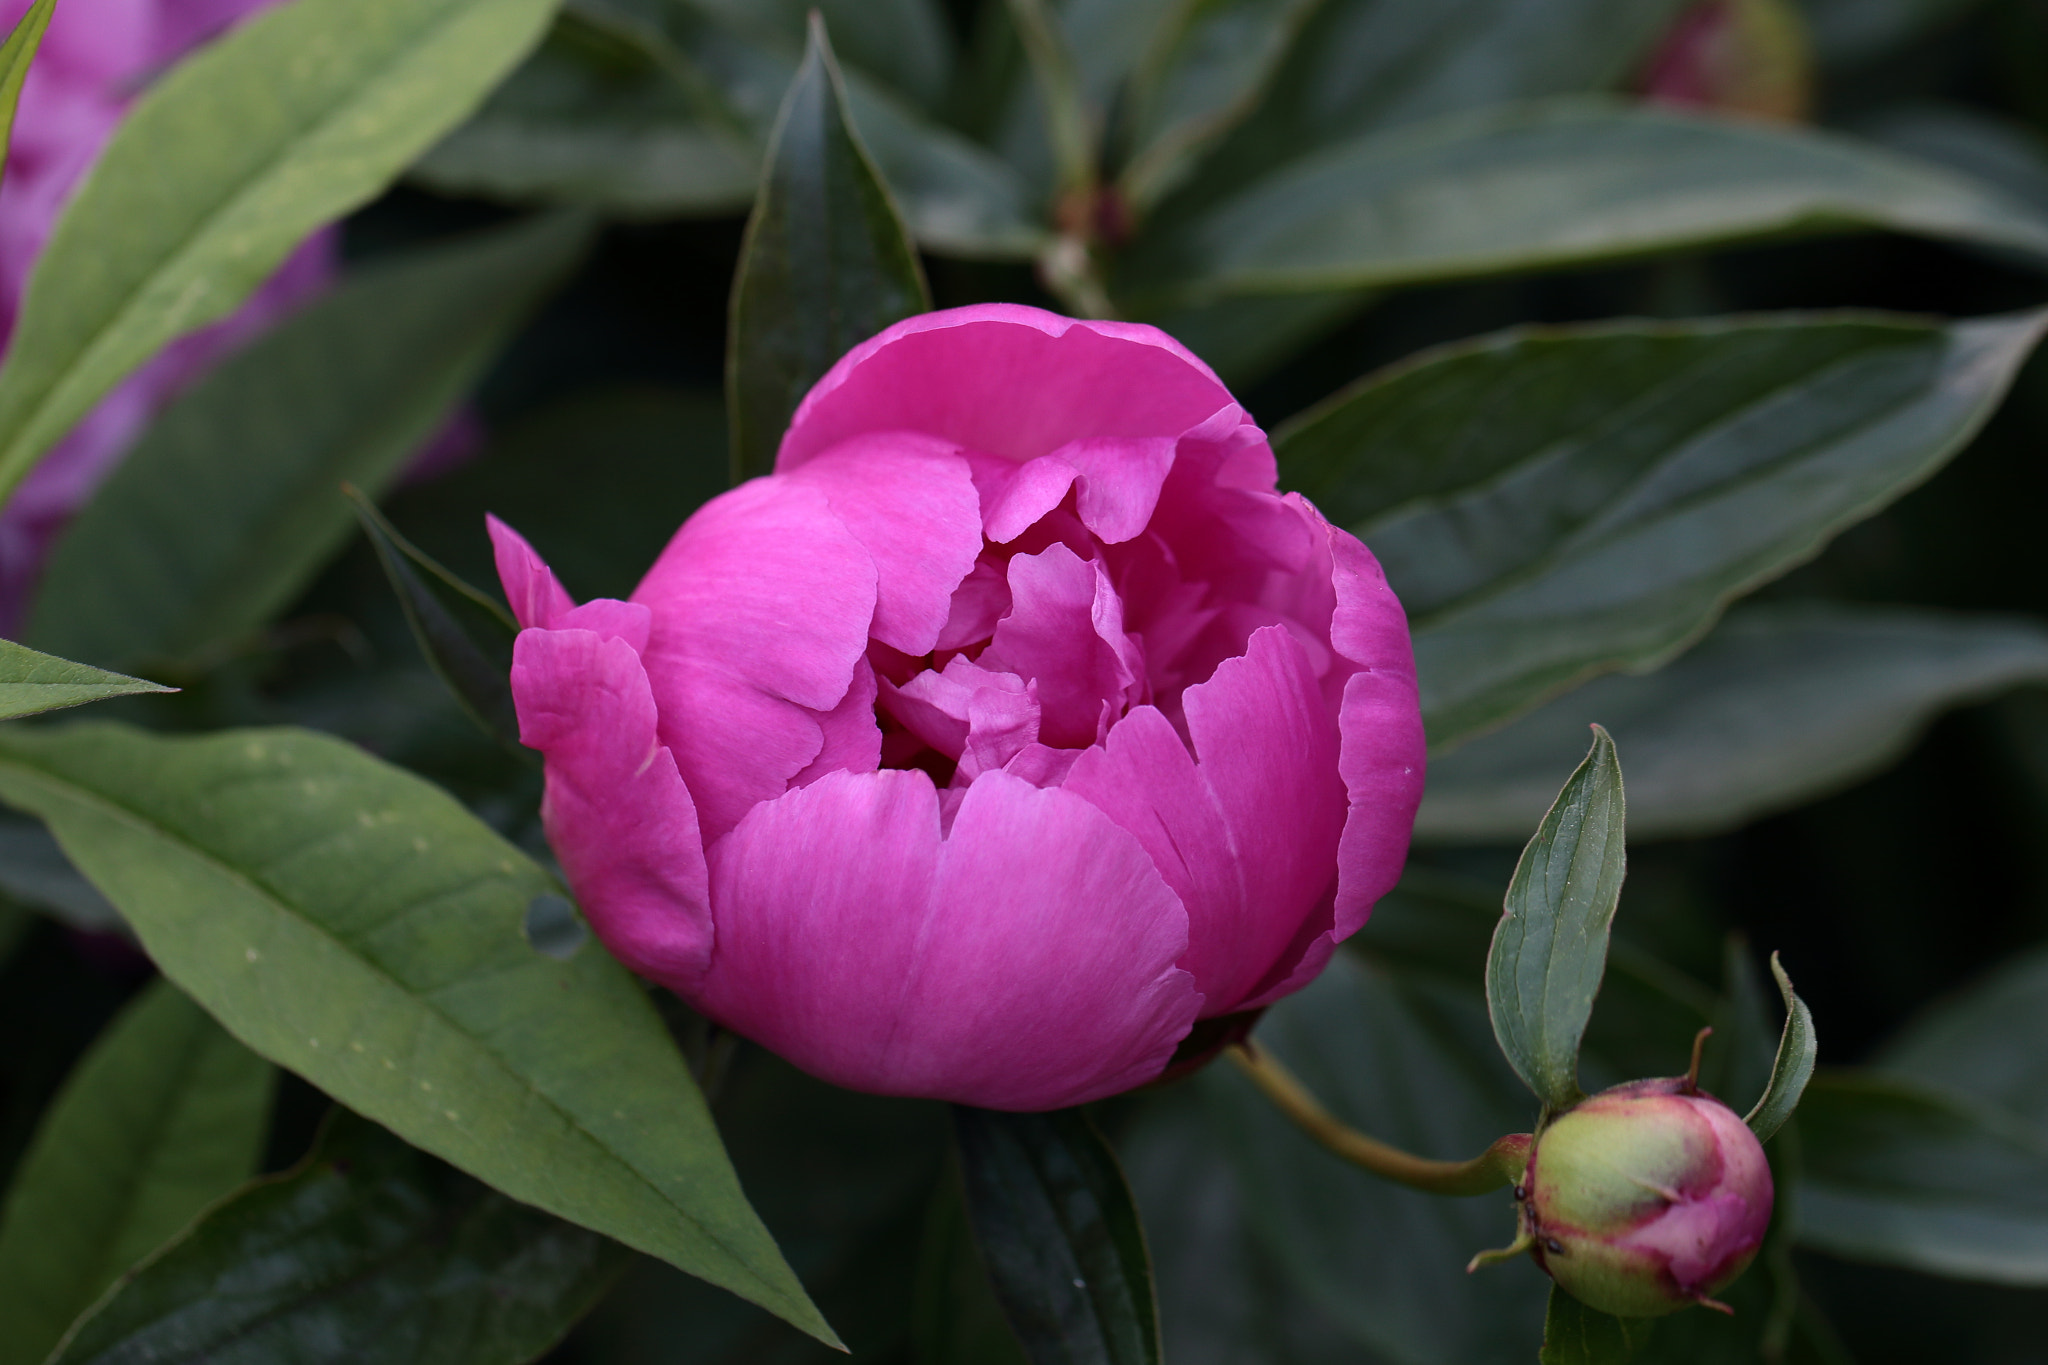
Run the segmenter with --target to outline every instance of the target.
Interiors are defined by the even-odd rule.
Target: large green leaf
[[[1083,1110],[1014,1115],[956,1105],[953,1111],[967,1210],[996,1295],[1026,1355],[1036,1365],[1159,1365],[1159,1319],[1149,1257],[1136,1207],[1113,1152]]]
[[[605,1238],[515,1202],[407,1146],[375,1125],[341,1110],[332,1115],[314,1153],[294,1172],[252,1185],[207,1213],[187,1234],[148,1262],[79,1324],[52,1365],[114,1365],[118,1362],[246,1360],[286,1365],[490,1365],[531,1360],[555,1343],[615,1280],[630,1256]]]
[[[72,1322],[127,1270],[254,1172],[268,1126],[275,1070],[231,1037],[174,986],[160,981],[124,1010],[74,1071],[45,1117],[15,1177],[0,1219],[0,1363],[39,1365]]]
[[[1195,1078],[1237,1176],[1243,1211],[1263,1253],[1318,1310],[1352,1339],[1399,1365],[1462,1365],[1530,1358],[1539,1338],[1547,1280],[1527,1258],[1469,1275],[1463,1269],[1475,1252],[1510,1240],[1515,1218],[1506,1193],[1458,1199],[1423,1194],[1387,1182],[1330,1155],[1289,1122],[1233,1068],[1211,1067]],[[1423,1156],[1460,1159],[1480,1151],[1503,1133],[1528,1129],[1532,1108],[1490,1037],[1483,1005],[1468,985],[1451,987],[1371,966],[1342,951],[1313,985],[1274,1006],[1258,1029],[1259,1045],[1283,1061],[1336,1117],[1368,1134]]]
[[[470,110],[541,35],[555,0],[298,0],[257,17],[154,82],[121,125],[38,257],[0,375],[0,499],[100,397],[166,342],[232,311],[306,235],[378,194],[413,159]]]
[[[1808,1088],[1797,1114],[1804,1166],[1798,1192],[1798,1236],[1803,1243],[1853,1259],[1877,1261],[1927,1272],[2014,1285],[2048,1285],[2048,1136],[2014,1118],[1909,1081],[1864,1073],[1820,1073]]]
[[[1877,771],[1896,759],[1938,712],[2022,683],[2048,680],[2048,629],[2021,619],[1978,617],[1922,610],[1800,603],[1738,607],[1699,645],[1652,674],[1603,677],[1433,761],[1415,835],[1426,841],[1514,841],[1541,819],[1557,771],[1577,755],[1588,722],[1602,723],[1629,752],[1630,833],[1637,839],[1708,834],[1802,803]]]
[[[1837,315],[1514,330],[1441,350],[1366,379],[1285,426],[1275,438],[1287,482],[1368,540],[1411,615],[1426,720],[1434,743],[1445,748],[1603,670],[1651,667],[1700,634],[1731,598],[1814,554],[1836,532],[1878,509],[1937,470],[1984,422],[2037,340],[2048,315],[2032,313],[1946,325],[1873,316]]]
[[[1957,1091],[2034,1124],[2048,1138],[2048,950],[2036,949],[2003,963],[1970,987],[1933,1005],[1890,1042],[1872,1060],[1876,1066],[1926,1084]]]
[[[929,296],[917,257],[886,189],[849,121],[844,90],[821,22],[816,24],[803,64],[787,94],[771,145],[761,194],[749,221],[733,291],[727,363],[728,405],[735,481],[768,472],[789,419],[805,393],[844,352],[889,324],[929,307]]]
[[[38,652],[11,641],[0,639],[0,719],[16,718],[120,696],[170,692],[178,689],[110,672]]]
[[[216,368],[162,415],[58,544],[35,602],[29,638],[54,651],[108,662],[181,657],[256,629],[295,596],[350,535],[354,520],[338,486],[347,481],[375,492],[386,485],[463,396],[515,327],[575,262],[589,236],[586,222],[559,215],[420,251],[365,271]]]
[[[0,734],[0,798],[48,821],[70,857],[124,913],[156,963],[253,1049],[294,1070],[359,1112],[510,1195],[650,1253],[754,1301],[828,1342],[834,1340],[742,1195],[702,1099],[643,990],[594,943],[561,961],[530,949],[521,927],[533,899],[560,894],[549,876],[437,789],[344,743],[296,730],[229,731],[198,738],[159,738],[116,726]]]
[[[1415,283],[1550,268],[1793,234],[1880,228],[2006,248],[2048,262],[2048,221],[2023,203],[1946,171],[1830,134],[1592,101],[1568,101],[1493,110],[1343,144],[1295,162],[1198,214],[1172,222],[1146,241],[1112,283],[1120,295],[1153,307],[1161,299]]]
[[[1592,748],[1565,784],[1517,863],[1486,964],[1487,1007],[1500,1047],[1513,1068],[1550,1111],[1565,1109],[1581,1097],[1578,1078],[1580,1045],[1605,971],[1609,932],[1625,873],[1625,795],[1614,742],[1596,725]]]

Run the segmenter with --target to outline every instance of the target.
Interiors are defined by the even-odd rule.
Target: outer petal
[[[912,656],[930,653],[947,621],[953,594],[972,569],[982,547],[980,504],[966,461],[948,444],[915,432],[856,436],[805,464],[791,479],[820,489],[834,512],[873,559],[878,580],[871,637]]]
[[[1183,701],[1198,762],[1161,714],[1150,707],[1134,710],[1112,730],[1106,744],[1080,757],[1063,788],[1091,801],[1139,839],[1189,909],[1191,949],[1181,965],[1193,973],[1210,1015],[1237,1010],[1275,976],[1291,971],[1303,948],[1303,928],[1321,911],[1320,931],[1328,929],[1327,897],[1346,806],[1338,774],[1336,727],[1324,707],[1305,651],[1284,628],[1268,626],[1252,636],[1245,656],[1225,662],[1209,682],[1188,690]]]
[[[587,629],[527,629],[517,639],[511,680],[524,742],[546,754],[546,795],[542,812],[550,841],[594,931],[628,966],[679,991],[693,986],[711,956],[712,938],[707,869],[694,804],[669,752],[657,740],[655,704],[644,668],[629,641]]]
[[[520,535],[492,514],[486,513],[486,526],[493,545],[496,567],[514,616],[523,628],[548,628],[575,606],[573,600],[560,585],[544,561]]]
[[[1164,333],[1142,324],[1078,321],[1019,304],[984,304],[909,317],[851,350],[817,383],[798,408],[778,454],[777,471],[793,470],[846,438],[868,431],[915,430],[1013,461],[1030,460],[1086,437],[1177,437],[1233,401],[1208,367]]]
[[[816,489],[773,477],[754,481],[709,502],[685,523],[633,596],[653,610],[654,627],[644,657],[660,713],[660,731],[697,803],[707,839],[716,840],[756,803],[778,796],[826,747],[819,716],[837,710],[853,685],[876,606],[876,573],[872,559]]]
[[[1201,1005],[1189,976],[1173,965],[1186,949],[1186,915],[1141,848],[1086,802],[997,773],[984,774],[964,794],[948,836],[941,837],[938,795],[921,771],[890,771],[869,775],[833,774],[752,811],[711,853],[719,949],[695,1001],[711,1015],[827,1080],[859,1089],[1020,1110],[1063,1107],[1121,1091],[1159,1074]]]

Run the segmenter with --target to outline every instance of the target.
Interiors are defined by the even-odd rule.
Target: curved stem
[[[1419,1157],[1353,1130],[1326,1110],[1291,1072],[1270,1055],[1245,1043],[1228,1047],[1227,1055],[1289,1119],[1331,1152],[1382,1177],[1427,1193],[1454,1196],[1476,1195],[1516,1183],[1525,1168],[1532,1139],[1527,1133],[1500,1137],[1480,1156],[1461,1162],[1435,1160]]]

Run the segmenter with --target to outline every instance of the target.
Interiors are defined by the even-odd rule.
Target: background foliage
[[[1779,1009],[1761,963],[1780,950],[1820,1023],[1822,1071],[1772,1150],[1781,1212],[1730,1319],[1693,1311],[1658,1326],[1640,1360],[2048,1361],[2048,645],[2036,522],[2048,498],[2048,363],[2035,356],[2048,290],[2048,8],[2038,0],[1802,0],[1807,48],[1747,50],[1808,100],[1808,123],[1722,118],[1638,99],[1680,0],[833,0],[820,6],[837,70],[782,0],[295,0],[157,81],[52,239],[0,375],[0,481],[15,481],[68,423],[168,337],[230,309],[311,227],[347,212],[345,283],[219,367],[165,411],[55,550],[21,639],[76,666],[0,654],[6,715],[118,696],[0,732],[0,1169],[0,1363],[236,1348],[273,1361],[824,1361],[835,1332],[863,1362],[1014,1360],[1017,1258],[975,1186],[1014,1134],[954,1128],[942,1108],[837,1092],[655,1000],[583,938],[537,829],[538,770],[437,679],[407,622],[468,621],[469,678],[502,676],[503,637],[447,579],[492,583],[484,511],[520,527],[578,596],[623,595],[690,509],[766,459],[793,398],[845,343],[916,307],[1006,298],[1157,321],[1211,360],[1275,437],[1285,479],[1370,541],[1412,613],[1435,757],[1409,877],[1319,983],[1270,1012],[1258,1034],[1347,1121],[1420,1153],[1466,1157],[1533,1114],[1487,1028],[1482,969],[1515,858],[1600,721],[1618,746],[1634,839],[1581,1084],[1681,1071],[1694,1029],[1713,1023],[1706,1087],[1745,1110],[1767,1080]],[[1106,1138],[1134,1188],[1154,1263],[1164,1355],[1176,1361],[1448,1365],[1529,1359],[1542,1333],[1545,1281],[1526,1263],[1466,1277],[1465,1259],[1509,1235],[1505,1199],[1438,1200],[1381,1183],[1318,1150],[1223,1067],[1048,1129],[1031,1187],[1100,1194]],[[1095,1232],[1060,1245],[1122,1286],[1089,1299],[1102,1360],[1155,1359],[1126,1229],[1108,1196]],[[407,454],[464,405],[489,434],[477,459],[433,478],[406,475]],[[335,486],[347,479],[389,518],[372,544]],[[330,54],[278,97],[277,70],[301,50]],[[235,1276],[260,1254],[275,1277],[249,1298]],[[826,297],[843,336],[802,321]],[[1019,1195],[1009,1233],[1045,1211]]]

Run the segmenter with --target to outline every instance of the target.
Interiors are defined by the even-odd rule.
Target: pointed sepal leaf
[[[905,223],[851,121],[846,93],[822,20],[813,13],[805,57],[786,95],[773,133],[758,197],[747,227],[732,295],[727,372],[734,483],[771,471],[782,435],[803,395],[849,348],[891,324],[930,307],[928,288]]]
[[[1084,1112],[1076,1109],[1040,1114],[1007,1113],[957,1106],[953,1110],[968,1212],[999,1303],[1032,1365],[1099,1362],[1103,1365],[1159,1365],[1160,1335],[1150,1262],[1136,1206],[1112,1149]]]
[[[1765,1092],[1744,1119],[1760,1141],[1769,1141],[1791,1116],[1815,1070],[1817,1043],[1811,1012],[1797,994],[1775,951],[1770,962],[1772,973],[1782,993],[1786,1017],[1770,1079]]]
[[[345,484],[343,489],[392,586],[422,654],[467,714],[485,731],[518,753],[531,754],[519,746],[517,717],[509,682],[511,654],[518,627],[504,607],[421,551],[397,531],[360,490]]]
[[[1609,932],[1625,873],[1625,800],[1620,767],[1611,737],[1596,724],[1592,748],[1565,785],[1517,863],[1487,958],[1486,983],[1489,1012],[1500,1048],[1517,1073],[1550,1111],[1565,1109],[1583,1096],[1577,1081],[1579,1048],[1605,969]]]
[[[178,689],[80,664],[36,651],[11,641],[0,639],[0,721],[120,696],[174,692]]]

